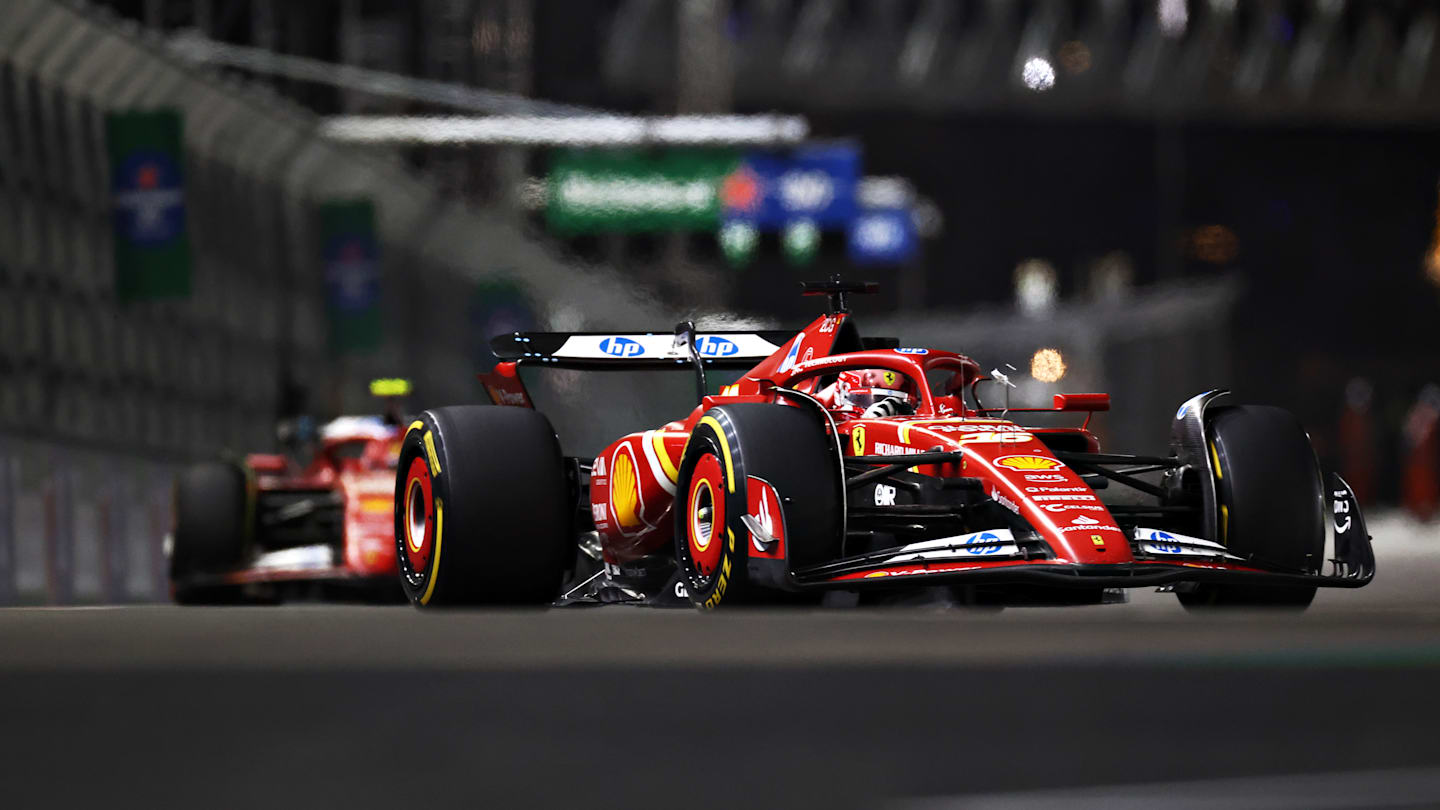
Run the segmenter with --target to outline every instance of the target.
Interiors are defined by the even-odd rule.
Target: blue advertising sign
[[[370,200],[331,201],[320,204],[321,246],[331,345],[338,352],[369,352],[378,349],[382,341],[382,316],[379,304],[381,295],[379,249],[375,231],[375,211]]]
[[[378,263],[378,250],[372,233],[349,232],[331,235],[323,249],[328,304],[335,310],[341,312],[362,312],[376,305],[380,296],[380,275]]]
[[[142,148],[127,153],[120,160],[113,177],[116,226],[121,237],[138,246],[151,247],[167,244],[185,235],[184,193],[180,167],[174,155],[163,150]]]
[[[179,297],[190,294],[191,249],[187,229],[183,170],[184,156],[182,115],[177,109],[144,110],[119,110],[106,115],[106,143],[111,173],[116,295],[122,301]]]
[[[763,230],[779,230],[796,220],[807,220],[822,228],[847,226],[857,214],[856,190],[861,176],[860,151],[855,145],[842,144],[800,148],[788,154],[758,152],[747,155],[739,167],[722,181],[720,193],[723,219],[748,221]]]
[[[912,260],[916,255],[918,243],[913,220],[908,209],[878,209],[861,212],[850,225],[848,250],[851,261],[858,265],[899,264]]]

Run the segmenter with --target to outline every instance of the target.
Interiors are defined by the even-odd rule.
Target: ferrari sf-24
[[[1231,403],[1220,389],[1184,401],[1174,414],[1169,451],[1147,455],[1104,452],[1088,427],[1092,415],[1110,408],[1107,393],[1055,394],[1051,409],[1010,408],[997,395],[1004,381],[965,355],[860,336],[845,299],[875,285],[835,280],[805,284],[807,293],[829,296],[830,310],[798,332],[698,332],[688,323],[660,333],[512,333],[491,341],[500,363],[480,379],[494,404],[427,409],[404,429],[395,487],[395,552],[404,591],[416,606],[622,602],[715,609],[748,604],[806,604],[837,591],[864,605],[921,591],[949,593],[955,603],[988,605],[1095,603],[1140,586],[1172,590],[1185,607],[1258,606],[1305,608],[1320,587],[1353,588],[1368,584],[1376,571],[1371,545],[1355,496],[1339,475],[1323,476],[1307,434],[1294,416],[1276,407]],[[677,369],[694,371],[698,403],[689,413],[665,424],[618,437],[592,458],[566,455],[548,418],[536,410],[518,371],[523,367],[597,370]],[[711,395],[706,376],[726,369],[744,373]],[[1041,414],[1070,414],[1069,425]]]

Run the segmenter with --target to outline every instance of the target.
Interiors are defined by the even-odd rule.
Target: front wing
[[[1358,588],[1371,582],[1376,570],[1372,544],[1353,491],[1340,476],[1331,474],[1328,502],[1334,518],[1334,553],[1326,573],[1269,570],[1224,554],[1219,560],[1210,548],[1224,548],[1208,542],[1187,560],[1185,550],[1161,560],[1146,552],[1147,540],[1138,533],[1130,539],[1135,560],[1111,564],[1069,564],[1053,560],[1039,548],[1044,544],[1037,536],[1018,537],[1006,530],[972,533],[948,543],[933,541],[870,552],[795,571],[792,582],[801,589],[819,588],[894,587],[901,581],[925,580],[929,584],[1025,584],[1070,588],[1125,588],[1169,585],[1180,583],[1219,583],[1239,585],[1310,585],[1320,587]],[[970,557],[1001,551],[1007,559],[984,561]]]

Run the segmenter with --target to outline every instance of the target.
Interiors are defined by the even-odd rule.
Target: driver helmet
[[[863,369],[841,371],[835,385],[834,404],[835,408],[863,410],[875,403],[888,399],[897,399],[903,404],[913,407],[913,398],[909,392],[910,385],[907,377],[899,372],[886,369]]]

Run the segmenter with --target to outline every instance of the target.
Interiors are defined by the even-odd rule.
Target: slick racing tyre
[[[528,409],[491,406],[458,406],[425,411],[408,429],[403,440],[397,475],[395,529],[401,583],[407,597],[418,607],[488,604],[541,605],[554,600],[574,551],[573,505],[556,434],[545,416]]]
[[[177,476],[174,495],[175,522],[170,561],[170,574],[176,601],[182,604],[211,604],[232,601],[238,594],[238,589],[219,586],[197,586],[191,582],[196,576],[220,573],[238,565],[242,557],[249,507],[245,474],[236,464],[216,461],[196,464]]]
[[[1280,408],[1250,405],[1217,407],[1208,414],[1208,444],[1217,492],[1218,540],[1233,553],[1264,567],[1299,573],[1318,573],[1324,560],[1325,527],[1324,494],[1318,463],[1308,437],[1295,416]],[[1176,592],[1187,608],[1234,606],[1305,608],[1314,599],[1315,586],[1243,586],[1202,583],[1189,593]]]
[[[676,562],[692,604],[703,609],[777,599],[788,586],[787,571],[834,558],[839,552],[842,521],[842,478],[837,457],[817,416],[801,408],[767,404],[740,404],[711,408],[693,430],[678,473],[675,506]],[[764,532],[758,537],[747,524],[746,516]]]

